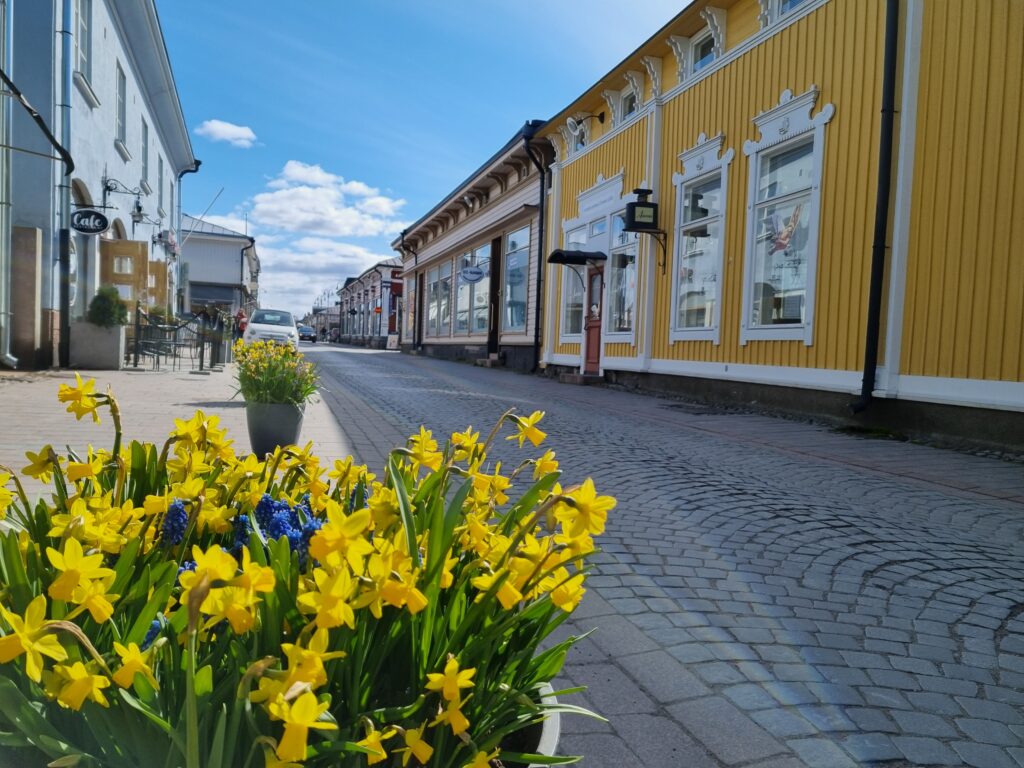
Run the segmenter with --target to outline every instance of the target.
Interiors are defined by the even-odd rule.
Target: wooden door
[[[586,336],[586,356],[584,370],[586,374],[598,374],[600,367],[601,344],[603,278],[603,269],[599,267],[592,267],[588,271],[587,305],[588,309],[585,326]]]

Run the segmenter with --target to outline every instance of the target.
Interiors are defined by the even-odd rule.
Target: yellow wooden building
[[[715,399],[754,400],[838,415],[854,409],[897,426],[939,429],[980,408],[1003,412],[974,432],[997,442],[1020,442],[1024,404],[1024,95],[1024,2],[1013,0],[696,0],[541,129],[556,150],[548,195],[542,364],[550,369]],[[657,203],[657,234],[635,231],[645,224],[627,225],[627,205],[639,199]]]

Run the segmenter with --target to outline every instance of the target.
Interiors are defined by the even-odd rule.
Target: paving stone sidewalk
[[[249,450],[244,400],[233,397],[236,388],[231,365],[207,375],[197,375],[184,371],[123,370],[119,371],[79,371],[84,378],[95,378],[97,391],[105,391],[109,385],[120,403],[124,437],[163,444],[172,429],[176,418],[189,418],[197,409],[218,417],[231,438],[243,449]],[[78,422],[57,399],[59,385],[76,381],[71,371],[31,372],[0,372],[0,463],[18,470],[26,464],[25,450],[36,451],[48,443],[59,449],[67,444],[83,452],[88,444],[109,446],[114,438],[109,413],[101,411],[101,423],[97,426],[89,417]],[[301,440],[312,440],[318,452],[325,457],[343,457],[353,450],[324,401],[307,404]],[[39,493],[43,486],[24,477],[29,493]]]
[[[543,426],[570,482],[592,474],[601,490],[619,497],[601,542],[603,552],[583,603],[561,635],[593,631],[568,657],[563,684],[589,686],[586,694],[571,699],[607,716],[609,723],[565,717],[561,750],[584,755],[584,767],[763,768],[936,765],[999,768],[1024,766],[1024,466],[912,444],[852,437],[817,425],[747,414],[719,413],[666,400],[602,388],[573,387],[534,377],[394,353],[335,348],[316,351],[330,391],[324,395],[360,459],[375,466],[422,422],[441,435],[468,426],[486,430],[506,407],[547,411]],[[503,445],[493,455],[510,463],[520,454]]]

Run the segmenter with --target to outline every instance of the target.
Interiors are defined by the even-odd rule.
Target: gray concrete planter
[[[125,329],[122,325],[108,328],[95,325],[87,321],[76,321],[70,325],[69,360],[71,368],[93,370],[118,370],[122,368],[125,355]]]
[[[252,451],[257,457],[262,458],[279,446],[298,444],[304,413],[304,406],[285,403],[256,403],[246,402],[247,423]]]

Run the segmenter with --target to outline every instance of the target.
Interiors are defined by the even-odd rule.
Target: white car
[[[259,341],[270,341],[297,346],[298,342],[298,333],[292,313],[286,311],[269,309],[257,309],[249,320],[243,335],[243,342],[248,343]]]

